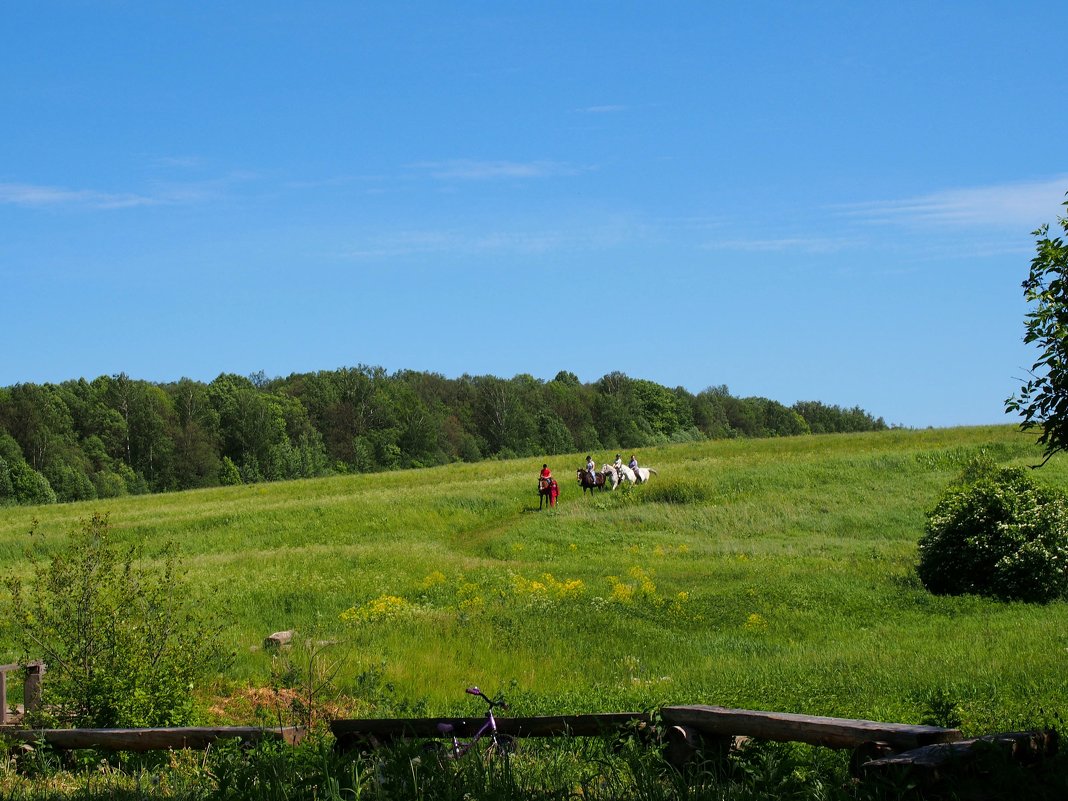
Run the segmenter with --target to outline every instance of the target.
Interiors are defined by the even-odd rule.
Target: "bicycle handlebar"
[[[502,696],[497,699],[492,699],[488,696],[476,686],[466,688],[465,692],[482,698],[489,704],[490,708],[498,707],[504,710],[508,710],[509,706]]]

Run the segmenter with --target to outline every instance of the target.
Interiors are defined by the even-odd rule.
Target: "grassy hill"
[[[336,682],[362,714],[418,708],[434,714],[469,709],[461,689],[471,684],[507,692],[521,714],[646,708],[665,703],[700,703],[901,721],[959,719],[967,731],[1002,730],[1068,713],[1068,604],[1037,606],[928,595],[914,577],[915,547],[927,512],[947,483],[980,451],[1005,464],[1034,464],[1040,457],[1032,439],[1009,426],[691,443],[642,451],[640,461],[660,472],[647,486],[583,497],[574,479],[580,456],[552,460],[563,490],[557,510],[537,512],[536,476],[543,460],[532,459],[176,493],[45,507],[0,509],[0,571],[24,574],[32,519],[50,548],[91,512],[108,511],[117,538],[143,542],[149,554],[169,540],[179,545],[196,601],[223,618],[238,661],[215,691],[268,682],[272,658],[258,647],[270,632],[292,628],[315,640],[336,641],[326,652],[343,663]],[[1057,458],[1037,474],[1041,481],[1065,485],[1068,464]],[[0,630],[0,660],[11,661],[10,632]]]

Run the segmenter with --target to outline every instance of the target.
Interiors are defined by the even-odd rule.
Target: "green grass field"
[[[35,518],[46,548],[63,545],[65,534],[93,512],[107,511],[117,538],[143,542],[149,554],[169,540],[178,544],[196,602],[221,617],[238,659],[210,692],[223,693],[268,682],[272,658],[259,647],[266,634],[291,628],[316,641],[337,641],[324,653],[343,664],[336,680],[357,713],[474,711],[461,690],[471,684],[509,693],[516,714],[617,711],[696,703],[907,722],[958,718],[966,732],[981,733],[1043,722],[1068,712],[1068,603],[1041,606],[930,596],[915,578],[916,545],[928,510],[969,459],[982,452],[1000,463],[1026,465],[1040,460],[1032,438],[1008,426],[700,443],[649,449],[638,456],[660,473],[646,486],[583,498],[574,478],[578,455],[551,460],[563,489],[558,509],[538,512],[535,485],[541,458],[139,497],[46,507],[0,509],[0,569],[25,575],[29,528]],[[1040,481],[1065,485],[1068,467],[1062,456],[1036,473]],[[13,661],[9,630],[0,631],[0,660]]]

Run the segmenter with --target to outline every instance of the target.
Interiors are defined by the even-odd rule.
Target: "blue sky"
[[[1068,107],[1058,90],[1068,72],[1068,2],[451,2],[40,2],[7,4],[0,29],[0,386],[119,373],[155,381],[211,379],[223,372],[280,375],[363,364],[461,375],[575,372],[586,383],[614,370],[693,391],[725,383],[733,394],[860,406],[892,423],[918,427],[1010,422],[1002,408],[1035,356],[1022,342],[1025,305],[1020,288],[1033,252],[1032,229],[1057,220],[1068,184]]]

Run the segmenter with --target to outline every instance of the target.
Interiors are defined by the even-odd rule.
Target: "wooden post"
[[[7,699],[7,673],[21,669],[19,664],[8,664],[6,665],[0,665],[0,726],[9,723],[9,719]]]
[[[38,709],[41,701],[41,685],[42,679],[45,669],[45,664],[41,661],[29,662],[25,667],[26,673],[24,687],[24,708],[27,712]]]
[[[700,734],[688,727],[680,726],[669,726],[666,732],[666,744],[664,755],[667,761],[677,769],[682,770],[699,751]]]
[[[677,769],[682,770],[696,757],[718,762],[723,760],[735,745],[736,738],[729,735],[717,735],[705,734],[691,727],[679,725],[670,725],[665,731],[664,758]]]

